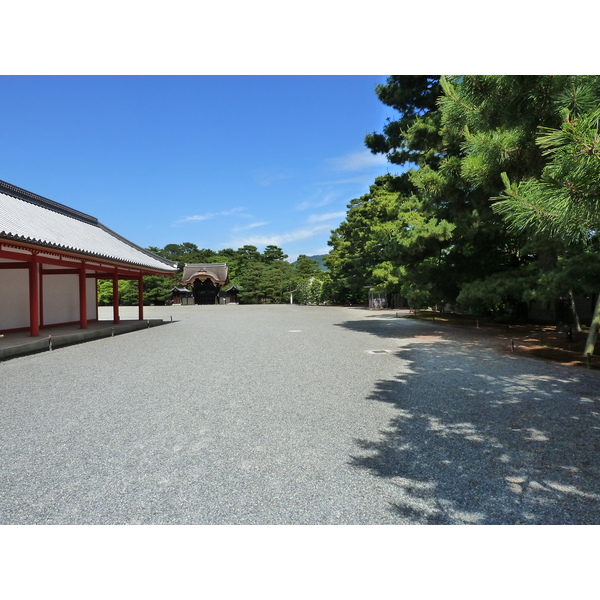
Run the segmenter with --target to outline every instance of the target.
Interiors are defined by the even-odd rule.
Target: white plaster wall
[[[0,269],[0,330],[25,327],[29,327],[29,281],[28,269]]]
[[[78,274],[64,274],[62,275],[44,275],[43,280],[43,310],[44,314],[43,321],[43,325],[50,325],[60,323],[67,323],[79,321],[79,283]]]
[[[5,330],[29,327],[29,280],[28,269],[0,269],[0,330]],[[78,275],[44,275],[44,325],[79,321],[79,290]],[[88,321],[97,318],[97,287],[95,278],[88,278],[86,282],[87,312]]]

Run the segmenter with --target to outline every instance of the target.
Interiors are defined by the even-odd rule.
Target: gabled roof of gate
[[[196,279],[211,278],[215,283],[223,284],[227,282],[228,278],[228,269],[226,263],[189,263],[185,265],[182,277],[182,283],[187,284]]]
[[[0,238],[22,242],[46,248],[51,248],[149,269],[171,274],[177,270],[177,264],[154,254],[132,243],[103,225],[94,217],[2,181],[0,181]]]

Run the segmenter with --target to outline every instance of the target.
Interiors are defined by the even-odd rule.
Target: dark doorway
[[[196,304],[206,305],[207,304],[215,304],[217,301],[217,296],[220,286],[216,285],[211,279],[206,279],[203,281],[199,279],[195,279],[193,286],[193,294]]]

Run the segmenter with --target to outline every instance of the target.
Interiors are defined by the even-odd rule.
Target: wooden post
[[[44,325],[44,278],[42,265],[40,264],[38,269],[39,275],[38,300],[39,304],[38,308],[39,318],[39,326],[41,329]]]
[[[80,323],[80,329],[87,329],[88,324],[87,321],[87,288],[86,271],[85,264],[82,264],[79,268],[79,301]]]
[[[113,277],[113,322],[117,325],[119,322],[119,301],[118,278],[118,272],[116,268]]]
[[[144,305],[144,297],[143,280],[143,276],[140,274],[138,278],[138,302],[139,306],[138,313],[138,317],[140,321],[144,319],[143,313]]]
[[[39,298],[39,260],[35,252],[29,265],[29,293],[30,315],[30,334],[33,338],[39,336],[40,320],[39,307],[40,309]]]

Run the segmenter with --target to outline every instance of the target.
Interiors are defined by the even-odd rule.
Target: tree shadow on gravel
[[[600,380],[597,373],[503,355],[472,341],[452,339],[452,333],[432,327],[391,328],[361,320],[341,323],[344,328],[386,338],[397,338],[399,365],[411,366],[392,380],[378,382],[368,400],[394,404],[397,414],[375,440],[357,439],[358,453],[351,457],[351,465],[388,480],[397,488],[397,498],[390,508],[407,523],[432,524],[600,524],[600,518],[600,400],[597,393]]]

